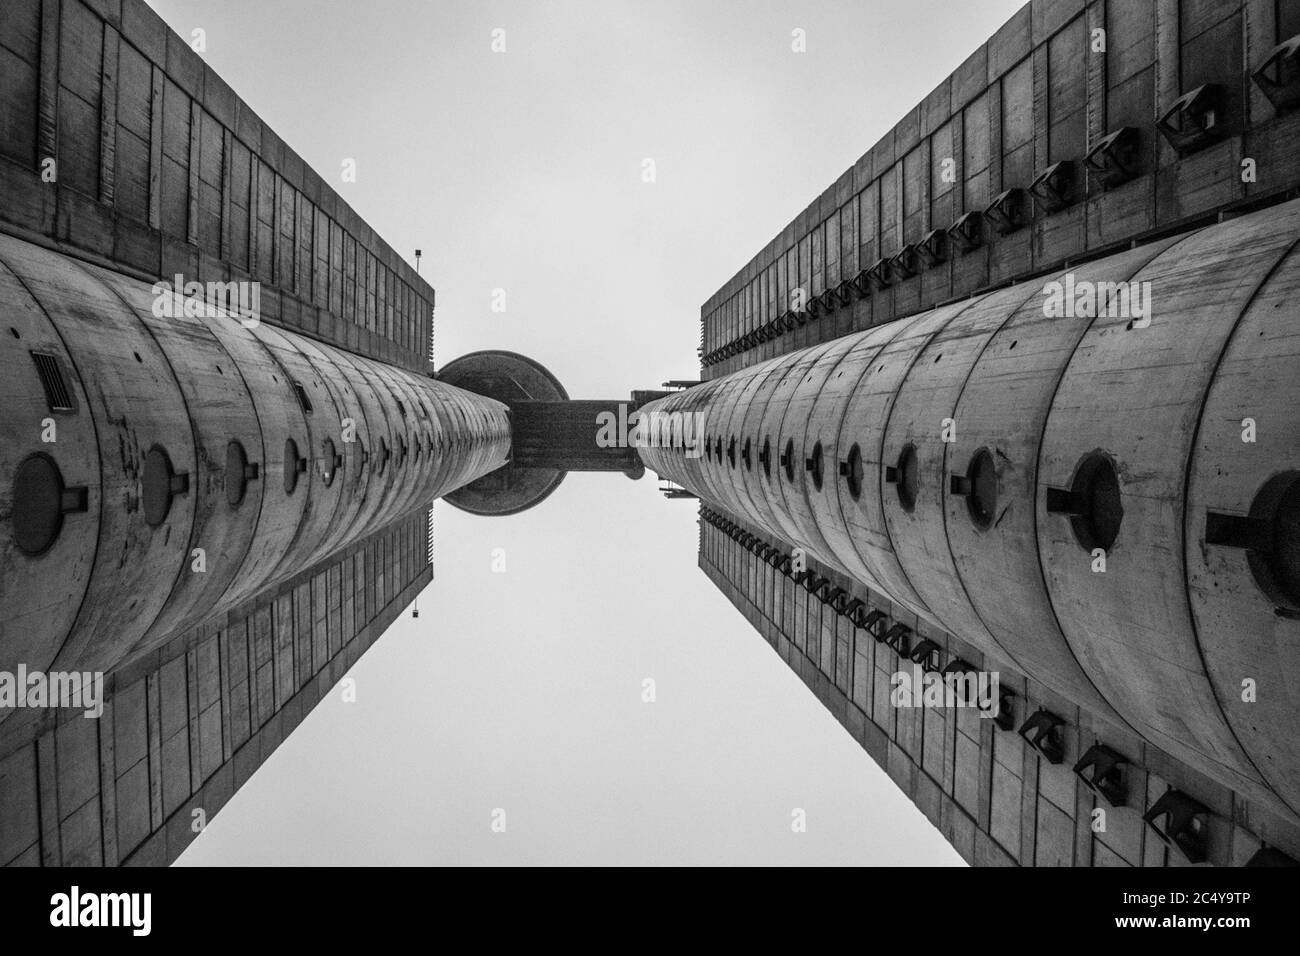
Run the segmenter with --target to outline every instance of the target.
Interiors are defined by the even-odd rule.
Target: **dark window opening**
[[[811,456],[805,460],[805,469],[811,476],[814,487],[819,492],[822,488],[824,479],[823,448],[819,441],[814,447]]]
[[[894,485],[901,505],[909,514],[913,511],[916,503],[919,484],[919,472],[917,454],[914,445],[908,444],[902,450],[895,466],[887,467],[885,471],[885,481]]]
[[[973,457],[967,472],[967,504],[971,519],[980,529],[987,529],[992,526],[996,513],[998,494],[996,466],[992,456],[987,449],[982,449]]]
[[[1047,512],[1068,515],[1075,538],[1084,550],[1091,552],[1099,548],[1109,552],[1117,539],[1123,517],[1123,510],[1118,475],[1112,460],[1102,452],[1094,452],[1086,457],[1077,468],[1068,490],[1049,488],[1047,492]]]

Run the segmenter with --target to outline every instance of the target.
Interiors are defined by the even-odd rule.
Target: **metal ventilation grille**
[[[73,412],[76,407],[62,370],[62,363],[56,355],[32,351],[31,354],[46,397],[47,403],[51,411],[60,412]]]
[[[434,552],[433,517],[434,513],[431,507],[428,514],[427,527],[427,556],[429,565],[434,564]]]
[[[310,415],[313,411],[313,406],[302,383],[296,380],[293,385],[303,412]]]

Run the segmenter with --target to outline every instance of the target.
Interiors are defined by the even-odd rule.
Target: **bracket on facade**
[[[805,573],[801,582],[805,589],[811,594],[815,594],[822,586],[828,583],[828,579],[819,576],[810,571]]]
[[[1162,841],[1172,848],[1176,848],[1192,863],[1203,862],[1206,858],[1206,818],[1210,812],[1208,808],[1182,791],[1171,788],[1157,800],[1142,817]]]
[[[1115,187],[1134,178],[1140,173],[1140,134],[1135,127],[1126,126],[1109,133],[1097,142],[1087,153],[1084,161],[1087,169],[1105,188]]]
[[[1015,724],[1015,693],[1008,688],[999,686],[998,712],[993,719],[995,726],[1000,730],[1006,732],[1013,731]]]
[[[862,628],[867,606],[865,602],[858,598],[854,598],[848,601],[840,611],[841,614],[849,618],[850,622],[857,628]]]
[[[1027,224],[1027,203],[1025,191],[1018,187],[1007,190],[995,197],[982,213],[990,222],[997,233],[1004,236],[1014,232]]]
[[[1072,204],[1075,187],[1075,163],[1071,160],[1064,160],[1048,167],[1036,177],[1029,187],[1029,191],[1040,208],[1047,214],[1059,212]]]
[[[883,641],[884,625],[887,620],[887,616],[885,612],[878,609],[872,609],[865,617],[862,622],[861,627],[869,633],[878,642]]]
[[[1089,748],[1072,768],[1073,772],[1095,793],[1113,807],[1126,807],[1127,791],[1124,781],[1123,767],[1129,762],[1123,756],[1102,744],[1098,743]]]
[[[916,246],[912,244],[906,244],[889,261],[889,267],[892,275],[896,278],[902,280],[916,275],[919,270],[919,264]]]
[[[1053,764],[1060,764],[1064,758],[1064,746],[1060,731],[1064,722],[1061,718],[1041,707],[1037,712],[1030,716],[1019,729],[1018,733],[1046,759]]]
[[[1272,104],[1276,112],[1280,114],[1300,107],[1300,34],[1280,44],[1271,51],[1263,64],[1252,73],[1252,79]]]
[[[909,649],[909,636],[912,630],[904,624],[896,623],[879,639],[880,642],[894,650],[901,656],[907,656]]]
[[[947,240],[947,232],[942,229],[934,229],[925,235],[916,246],[917,254],[927,268],[932,268],[946,261],[948,257]]]
[[[980,247],[983,243],[983,214],[978,211],[970,211],[958,218],[947,230],[948,239],[962,254],[970,252]]]
[[[946,679],[950,677],[959,676],[963,678],[967,675],[979,673],[978,669],[966,661],[959,658],[954,658],[942,668],[941,675]],[[962,694],[962,704],[968,704],[972,703],[968,695]],[[959,682],[958,687],[963,686]]]
[[[1222,89],[1216,84],[1206,84],[1183,95],[1160,117],[1157,124],[1161,133],[1175,150],[1184,155],[1203,149],[1224,136],[1221,113]]]
[[[881,258],[876,261],[867,271],[867,275],[872,285],[878,289],[887,289],[891,284],[889,259]]]
[[[907,656],[910,661],[921,666],[923,671],[930,672],[938,671],[942,648],[938,643],[928,638],[924,638],[911,649]]]

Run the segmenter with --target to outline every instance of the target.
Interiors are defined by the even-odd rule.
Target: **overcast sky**
[[[518,350],[548,365],[575,398],[612,398],[674,378],[696,378],[699,305],[1017,10],[1019,0],[806,2],[482,2],[463,0],[149,0],[175,31],[205,30],[207,62],[400,253],[424,250],[422,272],[437,289],[437,363],[483,347]],[[695,503],[661,499],[653,476],[573,475],[541,507],[509,519],[478,519],[438,504],[436,579],[420,598],[421,618],[402,617],[354,669],[359,700],[325,699],[206,828],[180,864],[588,863],[687,864],[961,864],[953,850],[698,570]],[[791,832],[792,809],[807,811],[807,833]],[[807,53],[791,52],[793,29],[806,30]],[[656,680],[657,702],[641,702],[644,678]],[[356,160],[357,182],[340,181],[345,159]],[[494,548],[505,549],[505,573],[492,571]],[[506,833],[492,832],[494,810],[505,810]],[[642,182],[643,160],[654,160],[656,182]],[[505,289],[506,311],[491,311],[495,289]],[[493,30],[504,30],[505,52],[492,52]]]

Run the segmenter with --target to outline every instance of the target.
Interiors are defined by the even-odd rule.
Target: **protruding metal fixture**
[[[848,602],[848,593],[845,589],[838,587],[826,588],[821,596],[821,600],[835,611],[842,614]]]
[[[1048,167],[1039,174],[1030,185],[1029,191],[1040,208],[1047,214],[1053,214],[1066,208],[1073,203],[1076,183],[1075,165],[1072,160],[1064,160]]]
[[[912,244],[907,244],[888,261],[891,274],[897,279],[902,280],[915,276],[919,270],[919,264],[916,246]]]
[[[878,642],[882,642],[888,617],[886,613],[879,609],[873,609],[863,618],[862,628],[868,632]]]
[[[62,358],[58,354],[30,351],[46,400],[48,409],[54,413],[75,413],[77,409],[74,393],[68,386]]]
[[[993,199],[982,213],[999,235],[1009,235],[1028,223],[1028,204],[1025,191],[1017,186],[1003,192]]]
[[[1218,84],[1206,84],[1184,94],[1160,117],[1157,124],[1160,131],[1173,148],[1183,155],[1198,151],[1210,145],[1223,137],[1225,124],[1221,115],[1222,89]]]
[[[917,255],[927,268],[932,268],[948,260],[947,232],[942,229],[934,229],[927,233],[916,246]]]
[[[867,297],[870,293],[872,283],[871,268],[861,270],[850,282],[853,290],[861,299]]]
[[[889,287],[892,281],[889,260],[885,258],[879,258],[867,271],[867,275],[870,282],[876,289],[885,289]]]
[[[940,659],[942,648],[938,643],[928,638],[924,638],[911,648],[907,656],[910,661],[921,666],[924,671],[934,672],[939,670]]]
[[[1105,745],[1096,743],[1086,751],[1071,770],[1095,793],[1113,807],[1126,807],[1127,791],[1124,781],[1123,767],[1128,764],[1127,759]]]
[[[1141,135],[1135,127],[1124,126],[1101,138],[1087,153],[1084,161],[1087,169],[1105,188],[1115,187],[1134,178],[1140,173],[1140,155]]]
[[[1007,687],[999,685],[998,694],[998,711],[993,719],[995,727],[1004,732],[1009,732],[1013,730],[1015,725],[1015,693]]]
[[[1252,74],[1252,79],[1272,104],[1277,113],[1289,112],[1300,106],[1300,34],[1276,46],[1261,65]]]
[[[900,623],[896,623],[879,639],[881,643],[896,651],[901,656],[906,656],[909,651],[909,636],[911,632],[910,628]]]
[[[1178,850],[1192,863],[1200,863],[1206,859],[1206,825],[1209,809],[1182,791],[1171,788],[1157,800],[1143,816],[1143,820],[1149,825],[1159,838],[1169,846]]]
[[[952,677],[965,678],[966,675],[979,674],[978,669],[968,662],[959,658],[953,658],[941,669],[941,675],[946,679]],[[963,695],[962,704],[968,704],[974,703],[967,695]],[[957,682],[956,686],[961,687],[963,682]]]
[[[827,578],[819,576],[814,572],[808,571],[800,582],[808,593],[814,594],[828,582]]]
[[[949,242],[964,254],[979,248],[983,243],[983,214],[979,211],[970,211],[958,218],[947,230]]]
[[[855,598],[847,600],[844,606],[840,611],[843,616],[847,617],[855,627],[861,629],[865,618],[867,606],[865,602],[859,598]]]
[[[1064,758],[1064,745],[1059,728],[1064,724],[1063,719],[1041,707],[1037,712],[1030,716],[1019,729],[1018,733],[1046,759],[1052,764],[1060,764]]]

